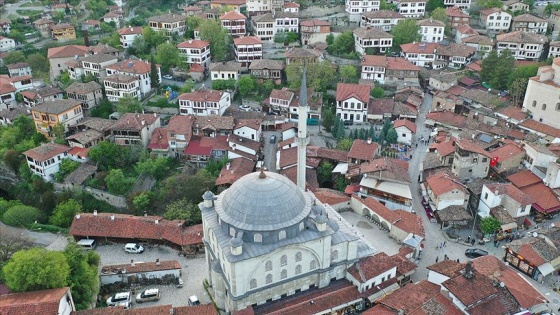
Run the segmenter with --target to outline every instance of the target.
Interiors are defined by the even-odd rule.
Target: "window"
[[[331,254],[331,261],[334,261],[338,259],[338,250],[334,250]]]
[[[271,271],[272,269],[272,263],[271,261],[267,261],[265,265],[265,270],[267,271]]]
[[[272,276],[271,274],[267,274],[266,279],[266,284],[268,284],[272,283]]]
[[[287,264],[287,257],[286,255],[282,255],[281,258],[281,266],[286,266]]]
[[[236,232],[234,231],[236,230],[232,227],[230,227],[230,236],[235,237]]]
[[[285,269],[281,271],[281,279],[286,279],[287,277],[287,270]]]
[[[536,103],[538,102],[534,101],[532,103],[532,107],[536,107]]]
[[[316,269],[316,261],[314,260],[310,262],[310,268],[308,269],[312,270]]]
[[[547,105],[545,103],[544,105],[543,103],[542,108],[543,111],[546,110]]]
[[[262,235],[260,233],[256,233],[254,236],[254,242],[258,243],[262,242]]]
[[[279,233],[279,240],[282,240],[286,238],[286,232],[285,230],[281,230]]]
[[[298,262],[300,262],[302,259],[302,254],[301,252],[297,252],[295,257],[295,261]]]
[[[556,103],[556,109],[555,107],[556,111],[560,111],[560,102]]]
[[[487,162],[487,158],[482,158],[482,162],[484,163]]]
[[[250,289],[253,289],[257,287],[257,280],[253,278],[253,279],[250,280]]]
[[[304,223],[302,221],[299,225],[299,231],[303,231],[304,227]]]
[[[485,193],[485,195],[484,199],[487,200],[489,195],[487,194],[489,193]]]
[[[301,266],[302,265],[297,265],[295,270],[295,274],[301,274],[302,269]]]

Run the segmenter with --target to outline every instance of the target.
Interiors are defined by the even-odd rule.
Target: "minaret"
[[[300,93],[298,105],[298,129],[296,142],[297,142],[298,157],[297,162],[297,184],[298,188],[305,190],[306,186],[306,148],[309,142],[309,136],[307,130],[307,121],[308,111],[307,96],[306,73],[306,67],[304,66]]]

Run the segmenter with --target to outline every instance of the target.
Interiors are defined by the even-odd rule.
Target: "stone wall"
[[[129,209],[125,197],[121,195],[117,195],[101,190],[89,187],[84,187],[75,185],[58,183],[53,183],[55,190],[59,192],[64,190],[77,189],[84,191],[88,193],[93,196],[96,200],[104,201],[113,206],[120,209]]]
[[[145,106],[144,108],[146,112],[151,112],[159,114],[168,115],[178,115],[179,113],[179,109],[177,108],[165,108],[155,107]]]
[[[346,59],[333,56],[325,52],[324,56],[326,60],[330,61],[330,62],[339,65],[337,66],[352,65],[358,67],[360,67],[361,61],[358,59]]]

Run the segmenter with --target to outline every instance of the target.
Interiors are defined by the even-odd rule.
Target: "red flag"
[[[495,157],[490,160],[490,165],[491,167],[495,167],[497,165],[498,161],[499,158],[497,157]]]

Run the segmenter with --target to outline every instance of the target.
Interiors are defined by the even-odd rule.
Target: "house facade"
[[[491,155],[480,146],[472,141],[466,139],[463,139],[455,141],[455,153],[452,166],[452,171],[455,176],[459,177],[461,181],[478,178],[485,178],[488,174]]]
[[[301,29],[300,30],[301,36],[301,40],[303,45],[308,45],[313,44],[319,42],[326,42],[326,38],[331,32],[331,24],[329,21],[314,19],[312,20],[306,20],[300,22]]]
[[[168,13],[162,15],[150,17],[147,22],[148,26],[153,30],[164,34],[167,36],[171,36],[172,34],[183,35],[185,31],[186,26],[185,21],[185,17],[179,14],[172,13]]]
[[[249,67],[250,74],[260,81],[272,79],[275,84],[280,84],[282,80],[282,73],[284,68],[284,64],[280,61],[272,60],[268,59],[254,60]]]
[[[8,73],[11,78],[21,76],[31,76],[32,74],[32,70],[28,63],[23,62],[19,62],[17,63],[11,64],[7,66],[8,72]]]
[[[516,31],[504,34],[500,34],[496,36],[496,48],[499,53],[506,49],[510,50],[514,58],[518,60],[530,60],[534,61],[539,59],[543,51],[543,49],[548,40],[547,36],[539,34],[520,31]]]
[[[482,26],[488,30],[498,33],[503,32],[508,32],[512,21],[512,15],[504,11],[499,8],[490,8],[488,9],[484,9],[480,11],[480,18],[479,22],[481,26]]]
[[[350,21],[359,22],[361,14],[368,12],[374,11],[378,11],[380,8],[380,1],[376,0],[345,0],[345,11],[348,13]]]
[[[181,57],[185,58],[188,64],[198,64],[202,65],[207,68],[210,63],[211,55],[209,42],[202,40],[190,39],[177,45]]]
[[[500,206],[505,210],[510,217],[514,219],[515,223],[508,226],[507,225],[505,230],[515,228],[523,223],[524,218],[530,214],[531,207],[535,200],[510,183],[500,184],[502,183],[497,183],[493,184],[485,184],[482,189],[478,210],[479,216],[486,217],[491,215],[491,210]]]
[[[444,6],[447,8],[457,7],[465,13],[469,11],[471,3],[471,0],[444,0]]]
[[[235,38],[234,41],[235,57],[237,62],[241,63],[241,65],[245,67],[250,65],[252,61],[257,60],[263,59],[263,44],[261,40],[257,37],[253,36],[245,36],[247,37]]]
[[[100,104],[103,98],[103,90],[101,85],[94,81],[91,81],[87,83],[75,82],[68,86],[65,91],[66,91],[68,99],[74,99],[82,102],[83,109],[86,110],[90,109]]]
[[[360,23],[360,27],[365,28],[369,27],[376,28],[381,28],[383,31],[390,32],[394,26],[398,25],[398,22],[406,18],[398,12],[391,10],[378,10],[376,11],[371,11],[362,13]]]
[[[152,85],[150,76],[151,66],[149,62],[141,60],[135,59],[128,59],[106,67],[106,72],[108,77],[117,74],[119,74],[133,77],[138,80],[139,86],[140,97],[142,97],[151,91]],[[156,65],[158,81],[161,82],[161,68]]]
[[[556,128],[560,128],[560,89],[557,87],[560,86],[560,58],[555,58],[551,66],[543,66],[539,68],[537,76],[529,79],[523,105],[523,112],[531,112],[532,119]]]
[[[455,29],[463,25],[469,25],[470,23],[470,18],[469,14],[465,13],[463,9],[461,7],[455,6],[451,6],[446,8],[446,12],[447,22],[449,26],[453,29]],[[469,1],[469,7],[470,5],[470,0],[466,0]]]
[[[356,53],[357,52],[365,56],[366,52],[366,49],[370,48],[377,52],[381,53],[385,52],[392,47],[393,43],[393,36],[379,28],[373,28],[367,27],[365,28],[359,28],[353,30]]]
[[[410,43],[401,45],[401,55],[407,60],[413,64],[417,66],[424,67],[433,67],[434,63],[436,60],[436,54],[437,44],[433,43]]]
[[[419,32],[422,37],[422,42],[429,43],[436,43],[441,42],[444,38],[445,23],[438,20],[434,20],[431,18],[418,21],[417,24],[420,27]]]
[[[125,113],[120,118],[111,128],[111,134],[116,144],[127,146],[140,146],[147,148],[154,130],[161,127],[160,115],[154,114]]]
[[[117,31],[119,35],[119,39],[122,47],[126,49],[130,47],[133,43],[135,38],[142,35],[143,30],[141,26],[138,26],[134,27],[128,27],[120,29]]]
[[[104,83],[105,91],[107,98],[110,102],[118,102],[119,99],[126,97],[131,97],[141,99],[140,84],[139,80],[135,77],[122,74],[115,74],[105,78],[103,82]]]
[[[221,62],[218,62],[210,65],[210,76],[212,80],[238,80],[240,73],[241,69],[240,64],[235,61],[225,61]]]
[[[345,121],[347,120],[355,122],[366,122],[367,120],[368,105],[370,96],[371,86],[360,84],[337,83],[336,102],[336,113],[337,117]]]
[[[105,68],[110,65],[114,64],[118,62],[118,58],[111,54],[96,54],[88,56],[79,58],[77,60],[73,60],[66,63],[67,68],[71,79],[76,80],[80,80],[84,76],[92,76],[96,78],[104,77],[106,75]]]
[[[421,0],[397,0],[396,3],[398,12],[407,18],[420,18],[424,16],[426,12],[426,7],[427,1]]]
[[[2,36],[0,36],[0,52],[15,50],[16,44],[14,40],[10,38]]]
[[[420,67],[414,65],[407,60],[401,57],[389,57],[383,56],[363,55],[361,63],[362,68],[360,78],[364,80],[371,80],[376,81],[382,84],[408,84],[414,86],[419,84],[418,78],[420,70]]]
[[[53,25],[50,27],[51,31],[51,36],[55,39],[60,42],[71,40],[75,40],[76,38],[76,34],[75,29],[73,25],[64,23],[65,24],[59,24]]]
[[[215,115],[222,116],[225,111],[231,104],[231,97],[229,92],[223,91],[209,90],[202,88],[198,90],[190,93],[184,93],[179,96],[179,103],[180,115],[188,115],[190,114],[198,116],[204,116]]]
[[[247,19],[245,15],[234,11],[229,11],[220,16],[221,25],[227,31],[230,36],[236,37],[245,36],[247,32],[246,23]]]
[[[68,158],[68,152],[73,148],[64,145],[53,143],[46,143],[24,152],[23,154],[26,158],[27,164],[32,173],[41,177],[47,181],[54,181],[54,176],[59,170],[60,164],[64,158]]]
[[[548,27],[548,21],[531,14],[526,14],[518,15],[513,18],[512,27],[512,31],[521,31],[534,33],[541,34],[546,34]]]
[[[59,124],[61,124],[64,128],[64,132],[68,131],[70,126],[74,125],[81,121],[83,118],[82,102],[71,99],[62,99],[58,100],[50,101],[38,105],[31,110],[32,116],[37,132],[41,133],[51,139],[54,135],[53,128]]]

